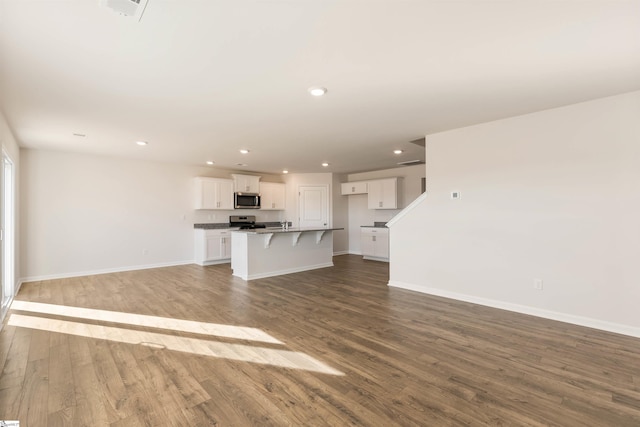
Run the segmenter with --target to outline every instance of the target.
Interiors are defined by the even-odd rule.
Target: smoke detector
[[[101,6],[105,7],[120,15],[133,18],[137,21],[140,21],[149,0],[100,0]]]

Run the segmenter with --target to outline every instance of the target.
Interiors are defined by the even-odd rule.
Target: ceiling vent
[[[137,21],[141,21],[140,20],[148,2],[148,0],[100,0],[101,6],[105,7],[120,15],[134,18]]]
[[[398,165],[403,166],[408,166],[420,164],[424,164],[425,162],[421,160],[417,159],[415,160],[410,160],[397,163]]]

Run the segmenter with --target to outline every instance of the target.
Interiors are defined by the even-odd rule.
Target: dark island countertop
[[[308,232],[329,231],[344,230],[344,228],[295,228],[291,227],[287,229],[284,229],[280,227],[268,227],[270,228],[253,229],[237,230],[237,232],[241,232],[249,234],[262,234],[285,233],[293,233]]]
[[[374,222],[374,225],[363,225],[360,227],[365,228],[387,228],[386,226],[386,222]]]

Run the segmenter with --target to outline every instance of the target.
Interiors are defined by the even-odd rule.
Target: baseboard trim
[[[14,291],[14,296],[17,295],[20,290],[23,283],[24,283],[23,279],[19,279],[16,284],[16,287]]]
[[[334,256],[346,255],[350,253],[347,251],[336,251],[338,252],[334,252],[333,255]]]
[[[325,263],[294,268],[270,272],[243,276],[241,275],[235,276],[247,281],[252,280],[270,277],[301,272],[323,268],[332,267],[334,266],[333,262],[328,262],[330,263]]]
[[[366,255],[362,257],[364,258],[363,259],[367,260],[383,262],[389,263],[389,259],[388,258],[384,258],[372,256],[368,256]]]
[[[230,258],[228,259],[217,260],[211,261],[200,262],[196,262],[194,263],[200,266],[207,266],[223,264],[229,264],[231,263],[231,259]]]
[[[176,266],[191,264],[195,264],[195,260],[190,260],[186,261],[160,263],[132,266],[95,270],[67,273],[24,277],[19,280],[19,287],[24,283],[40,281],[52,280],[86,276],[123,272],[148,269]]]
[[[586,317],[532,307],[458,293],[412,284],[395,281],[389,281],[388,286],[414,291],[422,293],[481,305],[539,317],[543,318],[615,333],[640,338],[640,328]]]

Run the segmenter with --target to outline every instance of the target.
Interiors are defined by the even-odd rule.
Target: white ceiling
[[[217,167],[240,169],[236,163],[247,163],[246,171],[278,173],[285,168],[293,172],[353,172],[394,167],[398,161],[424,157],[424,150],[408,142],[435,132],[640,89],[640,1],[537,1],[267,0],[150,0],[140,23],[100,7],[99,0],[0,0],[0,105],[21,146],[92,153],[198,165],[212,159]],[[329,89],[323,98],[310,97],[306,89],[318,85]],[[134,145],[136,139],[149,141],[147,148]],[[390,153],[396,147],[407,151],[398,157]],[[240,147],[252,150],[247,156],[239,154]],[[319,166],[324,160],[331,164],[327,169]]]

